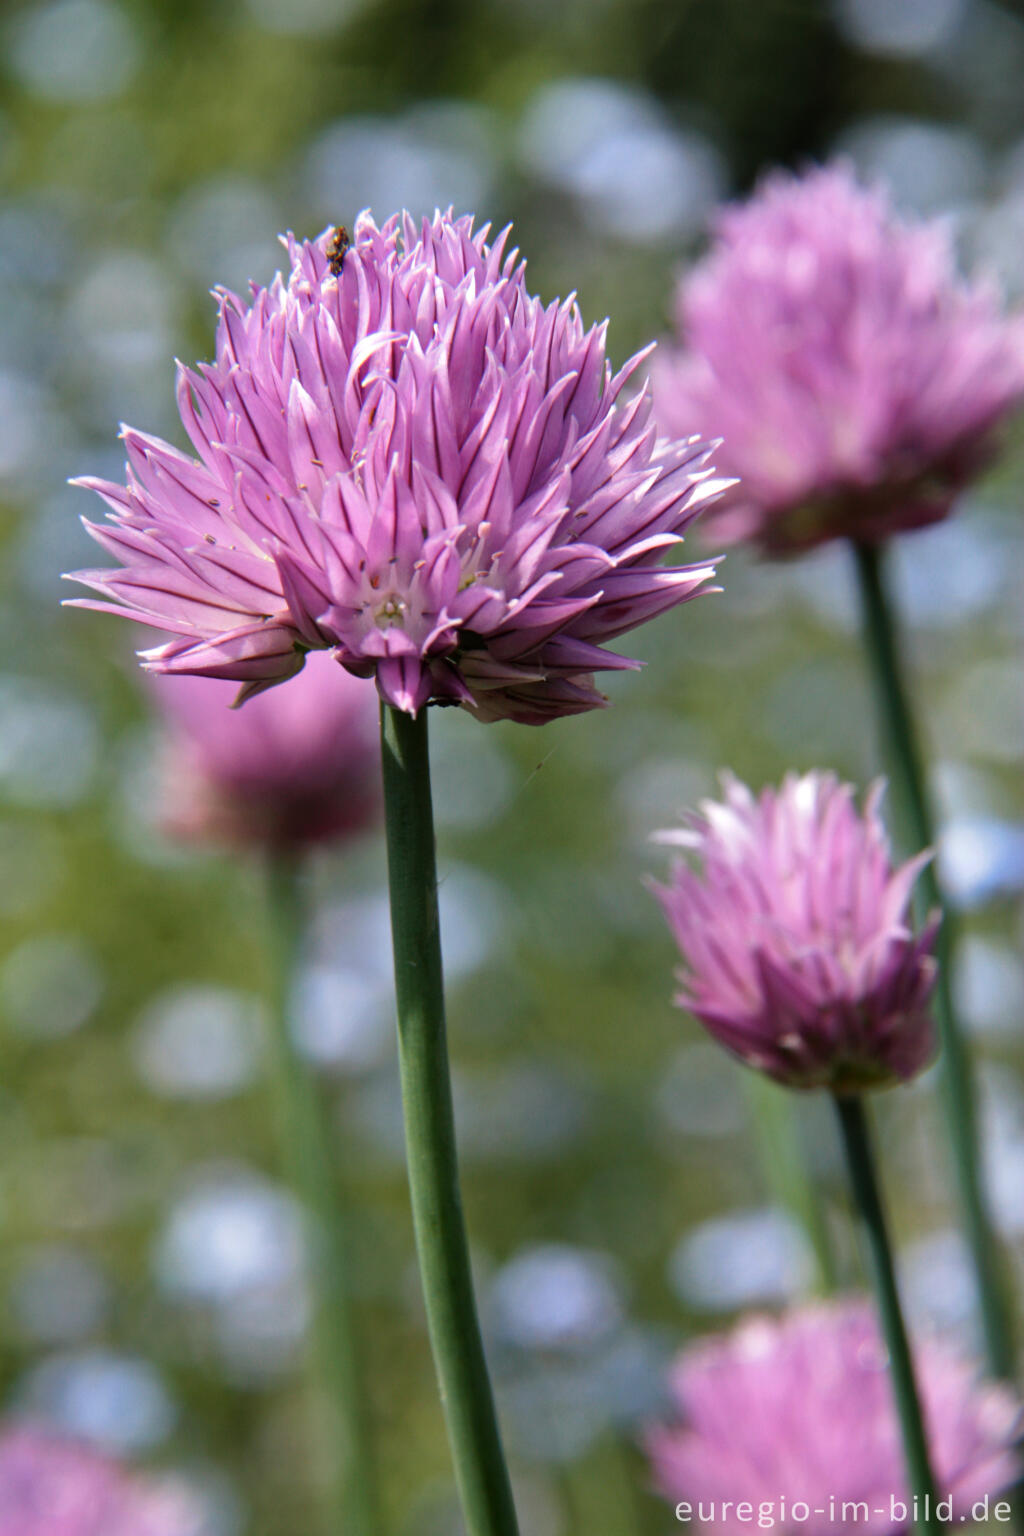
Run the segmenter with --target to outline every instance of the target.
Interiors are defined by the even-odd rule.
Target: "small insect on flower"
[[[335,230],[326,251],[329,270],[332,275],[337,276],[341,273],[346,253],[350,247],[351,241],[345,225],[339,225]]]

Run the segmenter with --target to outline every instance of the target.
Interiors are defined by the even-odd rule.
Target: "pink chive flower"
[[[33,1427],[13,1427],[0,1434],[0,1536],[193,1536],[197,1529],[197,1513],[188,1491],[169,1483],[151,1482],[128,1473],[113,1462],[76,1442],[58,1439]]]
[[[929,1006],[937,968],[931,951],[938,924],[936,916],[915,936],[907,913],[912,886],[929,855],[924,853],[894,871],[879,808],[883,786],[875,784],[859,814],[852,787],[823,772],[787,776],[779,790],[765,789],[758,798],[731,775],[723,775],[723,801],[706,801],[684,829],[661,833],[657,839],[695,854],[696,866],[678,861],[666,886],[653,886],[684,959],[676,1002],[693,1013],[719,1042],[744,1062],[792,1088],[828,1087],[843,1094],[912,1078],[934,1054],[934,1035]]]
[[[693,1517],[725,1536],[742,1536],[757,1527],[815,1534],[855,1528],[879,1536],[911,1528],[902,1447],[885,1352],[870,1305],[848,1299],[801,1309],[781,1318],[750,1317],[727,1335],[699,1341],[685,1349],[675,1363],[669,1383],[680,1421],[654,1429],[646,1439],[656,1487],[668,1500],[691,1503]],[[1014,1446],[1020,1434],[1021,1407],[1008,1387],[979,1383],[970,1364],[946,1344],[922,1339],[915,1350],[915,1367],[940,1498],[950,1499],[954,1524],[970,1518],[974,1502],[1003,1492],[1021,1473]],[[751,1503],[752,1519],[740,1520],[736,1506]]]
[[[163,718],[165,728],[158,769],[163,823],[170,834],[189,840],[281,847],[291,847],[338,840],[362,830],[375,821],[379,806],[379,751],[376,692],[367,681],[353,678],[323,655],[316,655],[287,689],[272,690],[253,699],[243,711],[229,710],[234,685],[191,676],[155,676],[150,692]]]
[[[715,456],[725,472],[740,477],[712,519],[713,536],[726,544],[753,539],[768,554],[784,554],[842,536],[872,542],[946,517],[954,499],[992,455],[997,428],[1024,397],[1024,323],[1004,315],[994,289],[959,278],[948,223],[904,221],[896,216],[883,189],[861,187],[841,163],[797,176],[777,172],[766,178],[749,201],[719,213],[710,254],[680,281],[676,301],[677,348],[661,350],[652,370],[656,414],[665,431],[713,429],[725,441]]]
[[[605,358],[605,325],[586,330],[573,300],[545,306],[526,289],[524,264],[466,217],[392,218],[380,229],[363,213],[348,246],[340,231],[303,244],[289,237],[290,277],[253,290],[251,303],[222,291],[215,362],[179,371],[178,404],[197,458],[127,427],[127,484],[83,480],[108,503],[108,523],[88,530],[124,567],[80,572],[74,577],[102,594],[84,605],[121,612],[177,637],[143,656],[149,669],[232,679],[246,697],[295,674],[309,649],[324,648],[355,675],[374,678],[386,702],[412,714],[431,701],[468,705],[482,721],[503,717],[534,723],[602,705],[592,672],[638,665],[601,648],[605,642],[698,593],[714,573],[711,565],[663,567],[662,559],[720,486],[711,477],[707,443],[657,441],[646,388],[623,403],[623,388],[645,357],[639,353],[614,377]]]

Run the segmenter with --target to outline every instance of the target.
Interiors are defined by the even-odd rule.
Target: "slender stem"
[[[426,710],[414,718],[382,705],[381,724],[389,880],[395,966],[400,1068],[411,1201],[429,1331],[468,1536],[517,1536],[517,1523],[476,1310],[458,1176],[453,1110],[447,1052]]]
[[[274,1083],[287,1175],[313,1223],[313,1323],[309,1354],[310,1366],[331,1417],[328,1443],[330,1476],[327,1530],[334,1536],[374,1536],[378,1526],[368,1418],[351,1307],[350,1263],[345,1215],[337,1191],[328,1127],[312,1073],[296,1049],[290,1029],[290,999],[305,923],[301,865],[298,860],[284,853],[271,857],[268,880],[277,966],[277,1005],[274,1010]]]
[[[952,981],[955,929],[951,911],[942,896],[933,861],[922,873],[918,885],[920,907],[925,911],[940,909],[943,918],[935,949],[939,965],[934,1007],[942,1045],[941,1083],[965,1230],[975,1269],[989,1367],[995,1376],[1012,1381],[1015,1373],[1015,1351],[1006,1283],[982,1179],[973,1065],[954,1007]],[[878,545],[853,545],[861,600],[863,635],[902,839],[911,853],[935,845],[935,832],[922,758],[904,676],[892,604],[888,593],[882,553]]]
[[[943,1526],[936,1514],[937,1494],[910,1350],[897,1289],[891,1247],[876,1172],[866,1113],[861,1097],[835,1097],[835,1102],[849,1175],[864,1236],[881,1325],[888,1352],[892,1386],[902,1434],[909,1489],[914,1501],[914,1523],[921,1534],[941,1532]]]
[[[763,1157],[768,1185],[773,1195],[804,1232],[814,1258],[816,1291],[827,1296],[838,1286],[835,1257],[827,1226],[822,1192],[814,1176],[802,1139],[798,1105],[793,1094],[758,1073],[745,1073],[744,1077],[759,1150]]]

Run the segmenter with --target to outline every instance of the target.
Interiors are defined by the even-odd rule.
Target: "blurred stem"
[[[829,1294],[838,1287],[835,1259],[827,1228],[821,1191],[814,1177],[802,1139],[798,1104],[794,1102],[794,1095],[759,1074],[745,1072],[744,1077],[758,1145],[763,1155],[769,1189],[780,1206],[792,1216],[806,1236],[815,1261],[815,1290],[820,1294]]]
[[[942,1046],[941,1084],[965,1231],[975,1270],[989,1367],[995,1376],[1012,1381],[1015,1374],[1015,1355],[1007,1287],[981,1175],[975,1084],[971,1055],[958,1022],[953,999],[952,964],[955,947],[955,928],[952,914],[940,891],[934,859],[923,871],[917,884],[919,916],[939,908],[943,918],[936,943],[938,970],[934,1007]],[[903,670],[892,602],[889,595],[882,548],[875,545],[853,544],[861,603],[863,637],[901,840],[912,854],[935,845],[935,828],[927,791],[923,762]]]
[[[943,1527],[936,1514],[937,1495],[912,1360],[896,1284],[891,1247],[879,1189],[869,1129],[862,1097],[835,1097],[835,1102],[849,1176],[863,1233],[881,1326],[889,1357],[890,1376],[901,1429],[909,1488],[915,1504],[914,1524],[922,1536],[940,1532]]]
[[[426,709],[415,718],[382,704],[381,721],[385,809],[399,1040],[399,1056],[410,1190],[418,1255],[430,1337],[468,1536],[517,1536],[517,1523],[476,1309],[458,1175],[453,1110],[447,1051]]]
[[[328,1443],[330,1504],[325,1528],[334,1536],[374,1536],[378,1524],[370,1448],[369,1417],[360,1370],[351,1305],[350,1259],[346,1218],[337,1189],[328,1124],[313,1075],[296,1047],[290,1028],[290,1001],[306,923],[302,865],[297,857],[282,852],[272,855],[267,876],[276,956],[277,990],[273,1035],[274,1050],[273,1075],[286,1173],[312,1224],[312,1277],[314,1316],[309,1352],[310,1367],[331,1416]]]
[[[612,1429],[607,1428],[588,1454],[562,1465],[561,1481],[569,1516],[569,1528],[573,1536],[594,1536],[595,1532],[614,1531],[619,1536],[638,1536],[644,1525],[642,1513],[636,1493],[636,1479],[625,1448]],[[557,1436],[559,1427],[556,1422],[552,1432]]]

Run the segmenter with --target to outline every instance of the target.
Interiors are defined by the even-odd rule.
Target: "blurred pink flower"
[[[677,1359],[669,1381],[681,1422],[653,1429],[646,1441],[658,1489],[668,1500],[692,1503],[695,1525],[701,1503],[707,1515],[715,1504],[713,1527],[722,1536],[740,1536],[754,1528],[761,1509],[777,1528],[819,1533],[855,1528],[879,1536],[911,1526],[890,1501],[907,1504],[902,1446],[884,1349],[870,1305],[849,1299],[809,1306],[778,1319],[762,1316],[747,1318],[730,1334],[694,1342]],[[1021,1472],[1014,1448],[1020,1432],[1021,1407],[1008,1387],[978,1383],[975,1370],[960,1354],[936,1340],[922,1340],[915,1349],[915,1366],[940,1497],[952,1499],[954,1520],[969,1519],[973,1503],[1006,1489]],[[753,1505],[753,1519],[741,1520],[735,1511],[745,1501]],[[808,1506],[806,1520],[790,1515],[802,1503]]]
[[[802,549],[842,535],[869,542],[940,519],[993,451],[995,430],[1024,397],[1024,322],[1003,315],[996,292],[958,277],[950,230],[945,222],[907,223],[896,216],[883,189],[865,189],[842,164],[794,175],[770,174],[749,201],[720,212],[710,254],[680,281],[676,303],[679,347],[660,351],[651,370],[656,412],[663,431],[713,431],[725,440],[715,456],[725,472],[739,477],[710,524],[710,536],[727,543],[753,539],[770,554]]]
[[[412,714],[431,699],[468,705],[482,721],[504,716],[531,723],[600,706],[593,670],[637,666],[600,645],[700,591],[714,567],[663,567],[662,558],[718,488],[707,465],[709,446],[696,441],[656,444],[646,388],[621,405],[622,388],[645,358],[639,353],[614,377],[605,359],[605,325],[586,330],[573,300],[544,307],[525,287],[525,265],[465,219],[439,215],[419,228],[407,215],[378,226],[364,213],[349,247],[328,231],[312,244],[288,239],[292,275],[253,292],[252,304],[223,292],[215,363],[179,371],[179,409],[199,460],[127,428],[128,486],[84,479],[108,502],[109,522],[89,530],[125,567],[76,573],[109,601],[79,600],[168,630],[178,638],[144,655],[150,669],[233,679],[253,693],[297,673],[308,649],[325,648],[357,675],[373,677],[387,702]]]
[[[243,711],[229,709],[234,685],[191,676],[155,676],[151,690],[166,723],[159,783],[161,820],[171,833],[185,838],[282,847],[338,839],[367,827],[375,819],[379,806],[380,779],[376,692],[367,681],[356,679],[321,655],[312,657],[291,686],[255,697]]]
[[[0,1435],[0,1536],[193,1536],[197,1528],[194,1502],[183,1489],[169,1482],[150,1481],[126,1472],[115,1463],[76,1442],[61,1440],[32,1427],[10,1427]]]
[[[738,1058],[788,1086],[849,1092],[911,1078],[927,1064],[935,1046],[929,1003],[937,970],[931,951],[939,919],[933,917],[918,936],[913,933],[907,911],[914,879],[930,855],[923,853],[894,872],[879,806],[883,786],[875,784],[859,814],[852,787],[823,772],[787,776],[779,790],[765,789],[758,798],[731,775],[723,775],[724,801],[706,801],[684,829],[659,834],[659,840],[694,852],[700,868],[677,862],[666,886],[653,885],[684,959],[677,1002],[696,1016]]]

